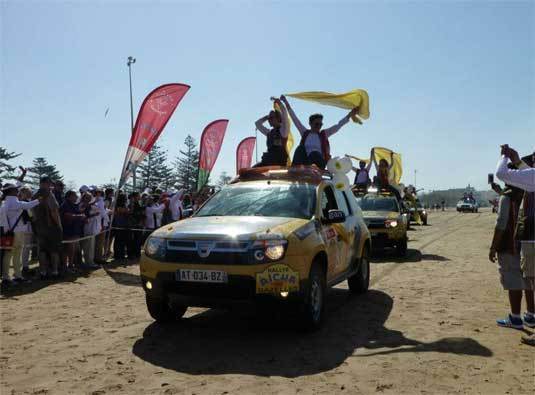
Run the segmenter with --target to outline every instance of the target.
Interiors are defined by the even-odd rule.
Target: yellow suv
[[[158,229],[147,239],[140,266],[140,272],[149,313],[158,322],[169,322],[182,316],[189,306],[221,307],[238,302],[275,301],[295,305],[301,325],[308,329],[315,329],[320,326],[324,315],[324,299],[327,288],[348,279],[350,291],[357,293],[367,292],[369,284],[369,268],[370,236],[357,203],[349,189],[337,190],[330,177],[313,168],[258,168],[242,172],[236,180],[211,197],[192,217]]]
[[[358,203],[362,211],[365,223],[371,233],[374,249],[383,249],[386,247],[395,247],[397,255],[402,256],[406,256],[408,239],[407,232],[409,221],[408,216],[401,202],[389,191],[379,190],[370,188],[366,194],[360,196],[356,194]]]

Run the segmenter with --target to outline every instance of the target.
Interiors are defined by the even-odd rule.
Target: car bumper
[[[296,270],[298,263],[291,265],[285,260],[276,263],[246,266],[242,265],[216,265],[175,264],[156,261],[143,255],[140,267],[140,275],[143,288],[148,295],[157,298],[168,298],[177,303],[188,306],[203,307],[222,307],[242,303],[253,303],[265,300],[279,300],[289,301],[294,300],[301,296],[301,292],[305,287],[308,275],[302,270]],[[299,274],[299,285],[297,289],[281,296],[281,292],[257,293],[257,275],[265,272],[268,268],[281,265],[287,267],[294,272]],[[219,270],[227,272],[227,283],[212,283],[180,281],[176,280],[176,272],[180,269],[209,270]]]
[[[259,303],[263,301],[279,301],[292,302],[298,300],[301,296],[301,292],[304,288],[306,279],[300,281],[300,291],[290,292],[283,297],[281,294],[256,294],[256,280],[250,276],[228,275],[228,282],[223,284],[213,283],[204,283],[180,282],[175,279],[174,273],[162,272],[157,275],[155,279],[151,279],[141,276],[142,285],[147,295],[156,298],[167,298],[175,303],[191,307],[206,307],[210,308],[221,307],[226,307],[236,305],[247,305]],[[150,281],[150,290],[147,286]]]

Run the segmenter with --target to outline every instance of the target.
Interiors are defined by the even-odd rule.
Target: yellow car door
[[[346,268],[346,255],[344,238],[348,238],[344,223],[336,224],[329,224],[325,221],[330,210],[340,210],[336,197],[335,189],[331,186],[326,184],[321,186],[318,191],[318,196],[319,202],[317,209],[316,217],[320,219],[321,227],[321,236],[325,244],[328,257],[328,266],[327,281],[335,277]]]

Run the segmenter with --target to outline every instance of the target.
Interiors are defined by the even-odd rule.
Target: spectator
[[[75,191],[70,190],[66,193],[65,200],[60,209],[63,229],[63,238],[64,242],[63,249],[63,266],[66,271],[73,273],[76,269],[75,260],[76,253],[79,248],[79,242],[75,240],[82,238],[84,225],[87,217],[81,212],[78,202],[77,204],[78,197]]]
[[[149,201],[145,209],[145,227],[151,232],[161,226],[161,215],[165,209],[165,205],[158,203],[159,199],[158,195],[154,195]]]
[[[496,262],[496,254],[498,262],[501,282],[503,289],[508,291],[511,311],[507,318],[496,321],[499,326],[519,329],[523,329],[523,321],[521,317],[521,311],[522,293],[524,290],[528,311],[533,312],[534,308],[533,292],[529,283],[523,278],[520,266],[520,254],[517,242],[514,237],[514,233],[516,226],[518,216],[518,212],[523,195],[523,191],[507,185],[507,189],[501,194],[499,202],[498,215],[491,247],[489,253],[489,258],[492,262]]]
[[[131,199],[129,207],[130,214],[129,217],[129,223],[130,231],[128,237],[128,258],[133,260],[141,257],[141,246],[144,241],[144,232],[139,231],[144,228],[145,210],[140,201],[141,198],[139,192],[133,192],[131,195]]]
[[[109,226],[109,218],[108,211],[105,206],[103,192],[100,188],[96,188],[93,192],[95,200],[94,206],[98,209],[99,216],[98,220],[99,226],[99,232],[95,238],[95,263],[101,264],[105,262],[105,247],[106,233],[104,232]]]
[[[175,221],[181,220],[183,217],[183,200],[185,191],[184,189],[180,189],[179,191],[174,194],[171,198],[169,203],[171,211],[172,216],[172,220]]]
[[[40,198],[40,204],[33,209],[35,229],[39,250],[40,273],[42,278],[46,278],[50,274],[54,277],[58,276],[58,270],[60,262],[60,255],[62,248],[62,235],[63,231],[60,217],[58,204],[54,196],[51,191],[52,181],[47,175],[40,178],[40,187],[33,199]]]
[[[60,180],[59,180],[54,183],[53,192],[55,198],[58,203],[59,206],[63,205],[65,192],[64,191],[64,183]]]
[[[14,233],[14,239],[12,249],[6,251],[2,261],[2,288],[10,285],[23,283],[28,281],[22,275],[23,254],[28,232],[31,237],[31,229],[24,221],[23,217],[25,212],[40,204],[38,199],[28,202],[20,201],[17,196],[18,192],[18,187],[13,184],[5,184],[2,189],[3,194],[2,217],[0,220],[4,229]],[[11,282],[9,272],[10,263],[12,265],[14,273],[13,282]]]
[[[83,252],[84,265],[88,268],[98,268],[94,261],[96,237],[101,232],[101,214],[99,209],[96,205],[93,197],[90,193],[86,193],[81,197],[80,210],[84,215],[85,219],[83,230],[83,238],[80,242],[81,251]],[[95,237],[84,238],[88,236],[93,236]]]
[[[160,226],[163,226],[173,222],[172,214],[170,206],[170,201],[171,199],[169,198],[167,193],[163,193],[165,194],[162,194],[160,200],[160,204],[164,206],[163,210],[160,216],[161,217],[160,222]]]
[[[520,217],[519,226],[516,230],[517,237],[521,242],[521,267],[524,276],[530,283],[532,289],[535,289],[535,216],[534,197],[533,192],[535,192],[535,168],[533,168],[533,154],[525,159],[531,163],[529,165],[520,159],[518,153],[507,145],[503,145],[501,148],[502,157],[499,162],[496,173],[497,178],[508,184],[524,190],[525,194],[523,200],[523,212]],[[535,327],[533,316],[534,311],[528,312],[524,318],[524,323],[528,326]],[[535,347],[535,335],[524,336],[521,341]],[[517,169],[511,169],[507,167],[509,160]]]
[[[115,212],[113,218],[113,223],[112,225],[113,229],[112,233],[114,241],[113,245],[114,257],[115,260],[124,260],[127,252],[127,248],[129,232],[128,233],[129,219],[129,210],[127,206],[126,194],[119,194],[117,197],[117,201],[115,207]]]
[[[22,222],[26,225],[26,230],[24,244],[29,247],[23,247],[21,258],[22,260],[22,271],[23,277],[28,277],[30,274],[29,261],[30,263],[30,253],[32,248],[30,246],[33,241],[34,225],[32,219],[31,210],[23,210]],[[32,197],[32,190],[28,187],[25,186],[19,189],[19,200],[26,202],[30,202]]]

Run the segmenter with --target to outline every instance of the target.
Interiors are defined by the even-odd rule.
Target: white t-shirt
[[[322,153],[322,149],[320,136],[318,133],[310,132],[308,135],[307,139],[305,141],[305,148],[308,156],[309,155],[315,151]]]

